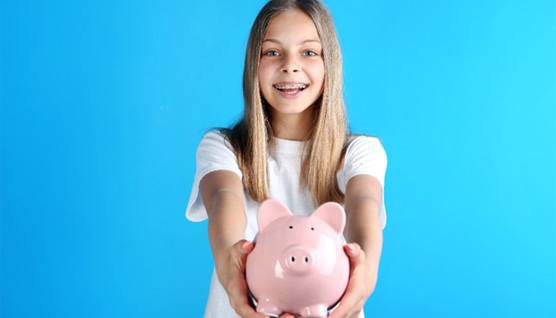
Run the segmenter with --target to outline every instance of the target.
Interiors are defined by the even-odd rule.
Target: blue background
[[[204,131],[212,126],[227,126],[240,116],[242,109],[241,80],[244,52],[249,29],[263,1],[236,2],[136,1],[6,1],[1,3],[1,234],[0,317],[202,317],[212,268],[206,223],[188,223],[183,215],[193,181],[195,149]],[[335,19],[345,60],[345,94],[352,131],[380,136],[389,158],[385,192],[388,216],[380,275],[375,293],[365,306],[368,317],[556,317],[556,4],[551,0],[449,1],[327,1]]]

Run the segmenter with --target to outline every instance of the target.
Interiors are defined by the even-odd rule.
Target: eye
[[[277,56],[279,55],[278,51],[274,50],[269,50],[265,52],[264,51],[263,56]]]
[[[318,56],[318,53],[314,52],[316,51],[311,50],[307,50],[303,53],[306,53],[303,55],[310,56]]]
[[[311,227],[311,230],[314,231],[314,227]]]
[[[293,225],[292,227],[290,224],[289,229],[293,229]]]

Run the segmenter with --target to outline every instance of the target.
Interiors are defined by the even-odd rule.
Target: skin
[[[316,28],[308,16],[297,10],[289,10],[275,17],[271,22],[265,39],[271,38],[279,41],[265,41],[261,54],[273,50],[278,51],[262,57],[259,72],[261,91],[264,98],[270,103],[272,116],[271,123],[276,137],[293,140],[307,140],[314,103],[322,93],[324,74],[324,66],[321,56],[321,48],[319,43],[302,41],[318,39]],[[267,316],[257,313],[248,303],[245,276],[245,265],[247,256],[254,247],[252,243],[243,239],[247,221],[244,208],[245,199],[241,179],[233,172],[222,170],[210,172],[201,180],[200,187],[209,220],[208,232],[216,270],[219,280],[227,293],[232,307],[242,318],[262,318]],[[357,318],[367,300],[372,294],[376,285],[382,248],[382,229],[379,219],[379,208],[382,204],[382,187],[376,178],[366,175],[358,175],[348,181],[345,197],[346,225],[344,234],[349,244],[345,244],[344,249],[350,260],[350,277],[346,292],[330,318]],[[310,85],[303,97],[295,100],[286,100],[279,96],[271,85],[276,81],[307,81]],[[294,318],[292,314],[285,313],[280,318]],[[311,49],[317,51],[318,57],[306,52]]]
[[[306,140],[310,127],[312,114],[316,100],[322,95],[325,72],[324,63],[322,57],[322,48],[316,28],[310,17],[299,10],[292,9],[282,13],[272,19],[262,42],[261,59],[258,72],[261,94],[270,105],[271,123],[275,137],[293,140]],[[273,86],[276,82],[290,81],[308,83],[309,87],[303,90],[296,99],[283,98]]]

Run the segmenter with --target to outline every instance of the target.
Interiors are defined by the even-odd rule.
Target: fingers
[[[233,245],[230,249],[230,255],[233,266],[240,272],[244,273],[247,256],[254,248],[254,244],[246,240],[240,240]]]
[[[255,311],[248,302],[246,284],[243,276],[239,276],[231,282],[231,288],[229,294],[230,304],[235,311],[242,317],[251,318],[262,318],[266,316]]]
[[[358,265],[364,262],[365,260],[365,253],[357,243],[350,243],[343,246],[349,258],[350,262],[350,267],[352,270]]]
[[[252,251],[254,244],[246,240],[241,240],[232,245],[230,253],[236,268],[229,285],[230,287],[228,291],[230,302],[230,304],[237,314],[244,318],[268,318],[264,315],[255,311],[248,302],[247,293],[248,293],[244,273],[246,256]]]
[[[352,243],[344,245],[344,249],[350,260],[350,279],[345,293],[340,302],[339,306],[331,314],[330,318],[351,317],[358,314],[363,306],[365,297],[361,284],[362,284],[355,273],[360,265],[364,263],[365,259],[365,253],[357,243]]]

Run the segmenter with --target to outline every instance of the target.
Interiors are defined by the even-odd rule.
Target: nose
[[[305,247],[295,246],[286,250],[282,255],[282,261],[285,266],[285,270],[290,272],[294,274],[301,275],[309,273],[313,270],[316,260],[314,254],[311,249]]]
[[[299,68],[297,67],[283,67],[282,70],[282,72],[287,73],[294,73],[299,72]]]
[[[299,72],[300,68],[295,59],[295,58],[291,57],[287,57],[285,61],[284,60],[284,65],[282,66],[281,71],[285,73],[292,73]]]

